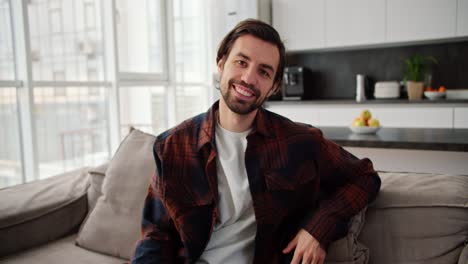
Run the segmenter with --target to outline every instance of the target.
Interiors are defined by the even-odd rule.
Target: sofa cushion
[[[123,140],[116,153],[110,162],[106,171],[102,187],[102,194],[98,199],[95,208],[89,215],[82,226],[77,239],[77,243],[84,248],[126,259],[130,258],[133,252],[136,242],[139,238],[141,223],[143,205],[150,182],[150,178],[156,169],[152,151],[155,137],[137,130],[132,130],[128,136]]]
[[[381,190],[375,202],[369,207],[366,218],[366,223],[359,238],[370,250],[370,263],[426,263],[457,263],[461,251],[468,236],[468,176],[432,174],[402,173],[390,173],[380,172],[382,183]]]
[[[72,232],[76,232],[79,225],[83,220],[86,215],[87,207],[86,191],[88,187],[87,168],[83,168],[62,174],[42,180],[32,182],[0,190],[0,256],[14,253],[27,248],[43,244],[61,237]]]
[[[91,213],[95,206],[97,202],[97,200],[102,194],[102,186],[105,175],[105,171],[107,170],[108,164],[109,163],[106,163],[90,169],[89,170],[88,172],[90,184],[88,191],[88,214]]]
[[[366,208],[350,219],[348,234],[345,237],[331,243],[328,249],[325,261],[326,264],[363,264],[368,263],[369,257],[369,251],[367,247],[360,243],[359,243],[357,239],[364,225],[365,219]]]
[[[4,258],[0,258],[0,263],[9,264],[28,264],[32,263],[37,264],[63,263],[72,264],[97,263],[102,264],[122,264],[123,262],[121,259],[101,254],[84,249],[75,245],[76,234],[74,234],[39,247],[35,248]]]
[[[465,245],[459,257],[458,264],[464,264],[468,263],[468,238],[465,242]]]

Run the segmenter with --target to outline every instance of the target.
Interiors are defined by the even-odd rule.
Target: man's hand
[[[285,255],[295,248],[294,255],[291,264],[323,264],[325,259],[326,253],[322,248],[317,240],[305,230],[301,229],[297,234],[293,240],[289,242],[289,243],[285,249],[282,250]]]

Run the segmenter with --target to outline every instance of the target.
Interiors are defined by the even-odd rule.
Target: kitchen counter
[[[344,105],[348,106],[353,105],[359,106],[366,105],[394,105],[417,106],[468,106],[468,100],[455,100],[451,99],[431,100],[427,99],[411,101],[407,99],[376,99],[366,100],[362,102],[356,102],[355,100],[347,99],[339,99],[329,100],[325,99],[323,100],[293,100],[271,101],[266,101],[266,106],[271,105],[312,105],[316,106],[325,105]]]
[[[468,129],[454,129],[432,128],[389,128],[383,127],[375,134],[367,135],[354,133],[347,127],[319,127],[323,132],[325,137],[343,146],[348,147],[375,148],[409,149],[416,150],[430,150],[445,151],[468,152]]]

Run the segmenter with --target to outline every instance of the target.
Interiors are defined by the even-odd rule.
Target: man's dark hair
[[[285,65],[285,48],[283,42],[282,42],[278,33],[274,28],[266,23],[259,20],[252,19],[248,19],[238,23],[225,37],[220,44],[217,54],[216,62],[218,63],[223,57],[227,58],[230,52],[235,41],[240,37],[244,35],[251,35],[269,43],[274,44],[278,48],[279,52],[279,63],[278,68],[276,74],[274,78],[274,83],[280,85],[283,78],[283,74]]]

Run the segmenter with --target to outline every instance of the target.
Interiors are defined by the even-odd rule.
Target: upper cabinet
[[[457,36],[468,36],[468,0],[458,0],[457,15]]]
[[[434,40],[468,36],[468,0],[308,0],[272,0],[272,16],[273,24],[278,30],[285,41],[286,47],[289,51],[294,51],[348,47],[355,46],[377,46],[381,44],[388,44]]]
[[[324,26],[325,20],[325,0],[273,0],[272,15],[273,26],[278,30],[285,44],[287,50],[299,50],[319,48],[325,47],[325,30]]]
[[[385,40],[385,0],[326,0],[326,20],[325,24],[326,40],[327,47],[336,47],[353,45],[383,43]]]
[[[210,0],[210,9],[207,13],[211,15],[210,20],[212,39],[214,47],[217,47],[222,39],[228,32],[234,28],[236,24],[245,19],[252,18],[261,20],[270,23],[271,15],[269,11],[271,8],[271,4],[270,0],[235,0],[237,1],[229,0]]]
[[[411,41],[454,37],[456,28],[457,0],[387,0],[387,41],[391,42],[400,41]]]

